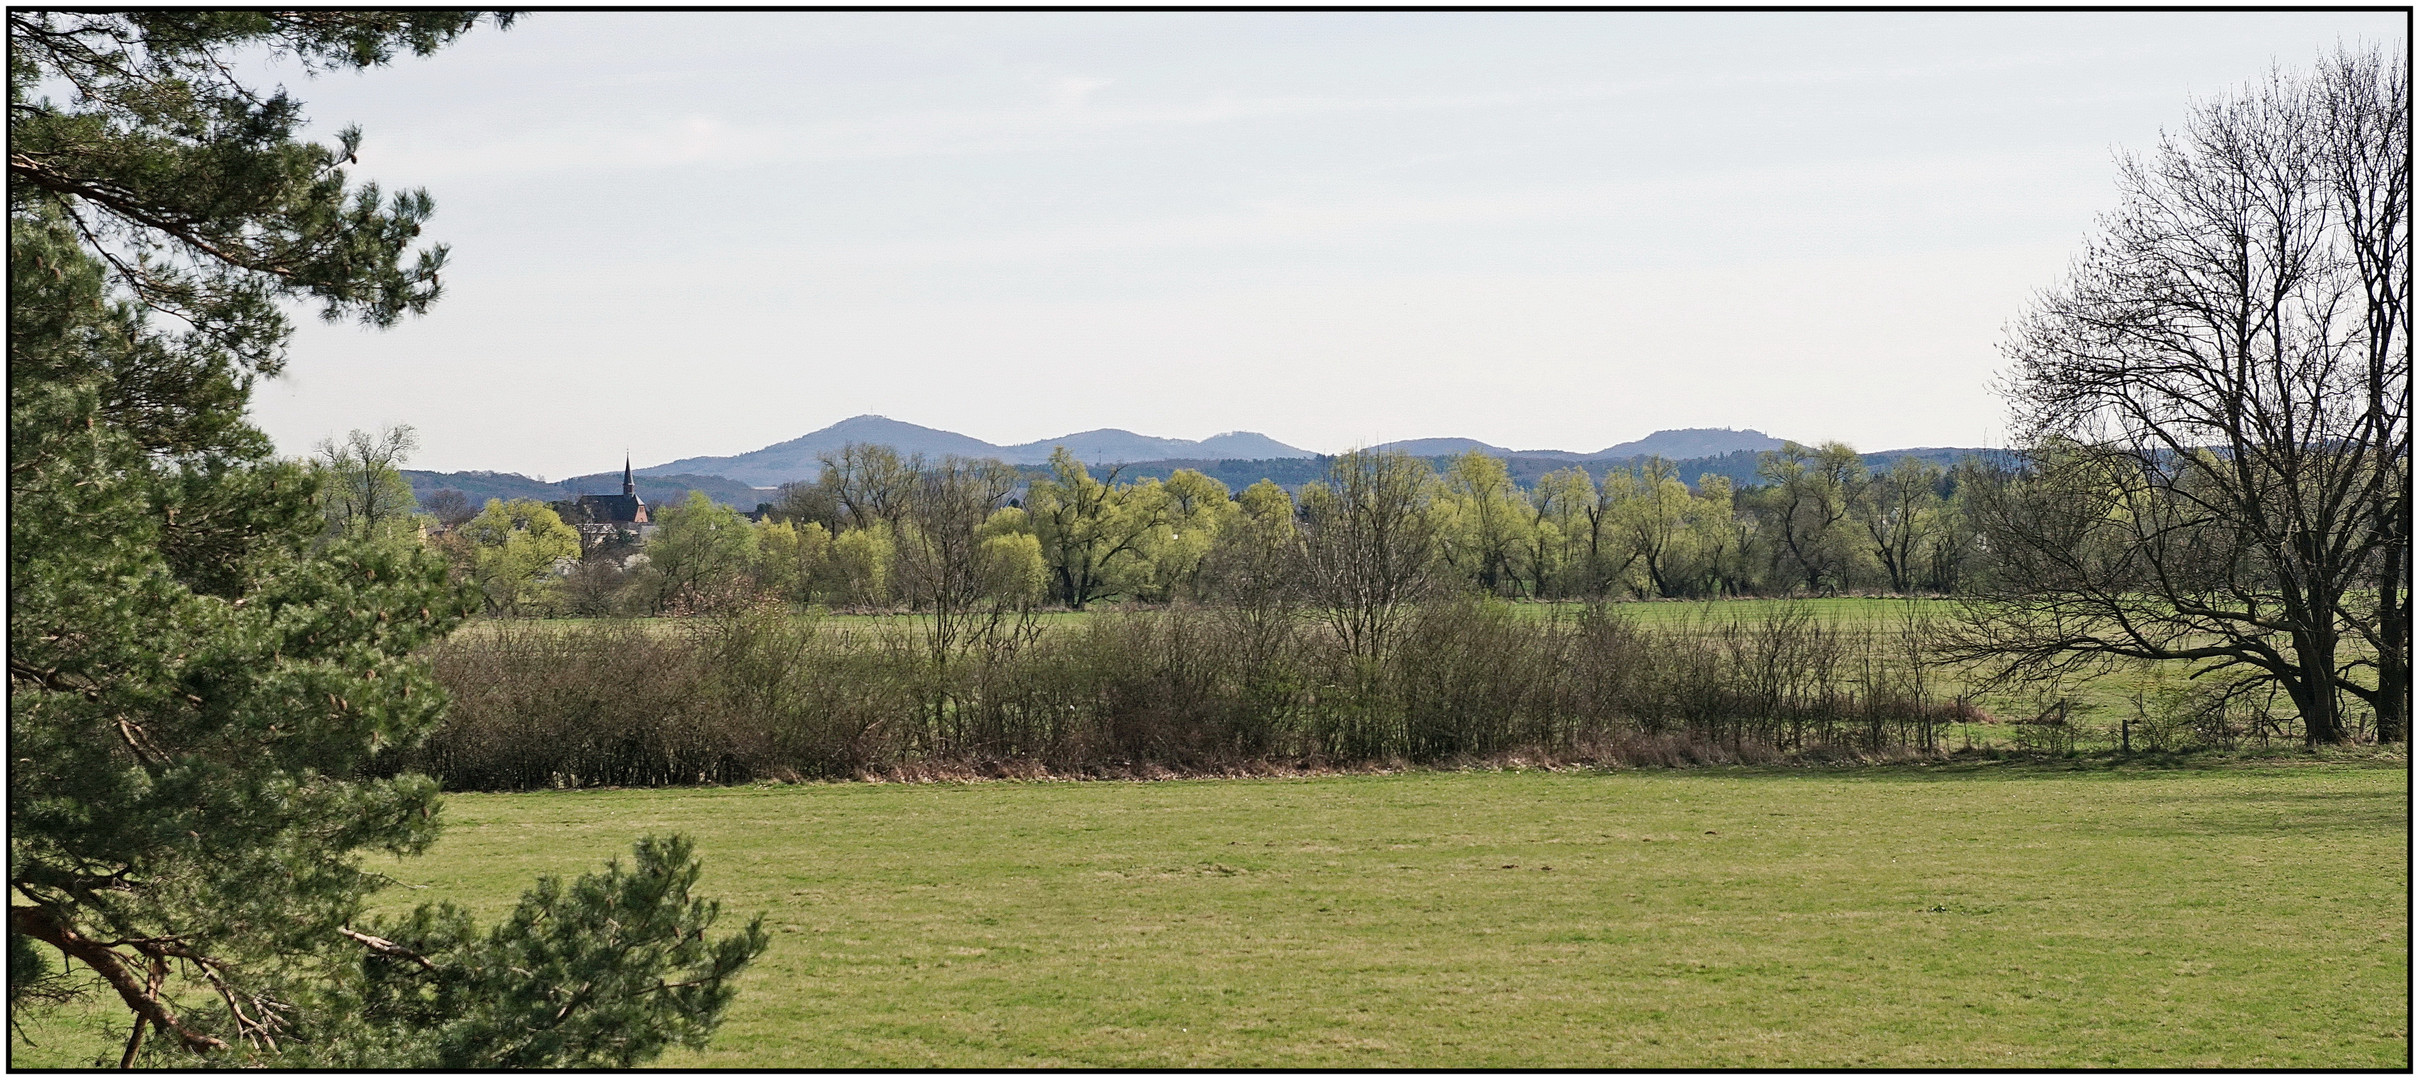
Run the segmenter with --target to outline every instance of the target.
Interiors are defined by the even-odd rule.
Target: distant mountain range
[[[638,470],[640,476],[718,476],[763,487],[812,478],[820,474],[820,457],[852,443],[885,445],[902,454],[993,458],[1019,465],[1041,465],[1062,445],[1084,463],[1095,466],[1179,460],[1195,461],[1309,459],[1320,455],[1253,432],[1231,432],[1200,440],[1152,437],[1120,429],[1099,429],[1005,447],[961,434],[871,415],[860,415],[793,439],[739,455],[685,458]],[[1422,457],[1458,455],[1474,450],[1498,457],[1516,455],[1574,461],[1654,455],[1675,460],[1780,448],[1782,441],[1758,431],[1705,428],[1667,430],[1589,454],[1555,450],[1515,451],[1466,438],[1432,438],[1384,443],[1374,449],[1400,451]]]
[[[1779,449],[1784,441],[1752,429],[1696,428],[1661,430],[1641,439],[1614,445],[1590,454],[1559,450],[1513,450],[1466,438],[1430,438],[1381,444],[1373,449],[1398,450],[1419,457],[1457,456],[1474,450],[1495,457],[1533,457],[1577,462],[1634,457],[1657,456],[1676,461],[1738,452]]]
[[[474,508],[491,499],[533,499],[549,503],[588,494],[617,494],[621,491],[619,470],[554,481],[543,481],[516,474],[480,470],[444,473],[405,469],[401,473],[423,504],[434,491],[451,488],[462,492]],[[770,501],[778,494],[773,488],[759,488],[718,476],[679,475],[665,476],[641,476],[637,478],[638,495],[648,504],[658,506],[679,501],[691,490],[701,490],[718,503],[752,510],[759,502]]]
[[[1547,473],[1581,466],[1598,478],[1613,471],[1637,468],[1651,455],[1669,461],[1677,477],[1694,489],[1705,475],[1721,476],[1740,486],[1759,484],[1759,450],[1738,450],[1720,454],[1684,457],[1654,454],[1595,457],[1565,456],[1563,452],[1497,454],[1515,483],[1525,490]],[[1266,478],[1290,490],[1324,475],[1326,459],[1284,459],[1262,461],[1221,461],[1177,460],[1137,463],[1121,468],[1120,479],[1130,481],[1150,477],[1164,480],[1178,469],[1194,469],[1220,481],[1235,491]],[[2011,451],[1974,448],[1912,448],[1860,455],[1868,470],[1885,470],[1908,456],[1946,469],[1971,456],[2007,467],[2017,463]],[[1441,469],[1458,454],[1415,454]]]
[[[811,480],[820,473],[819,455],[835,452],[852,443],[888,446],[903,455],[920,454],[932,459],[952,455],[970,458],[992,458],[1020,465],[1041,465],[1062,444],[1086,464],[1101,465],[1173,459],[1283,459],[1316,457],[1315,453],[1251,432],[1231,432],[1200,440],[1151,437],[1120,429],[1099,429],[1017,445],[999,445],[957,433],[871,415],[858,415],[794,439],[735,456],[686,458],[638,470],[640,475],[717,475],[749,483],[773,485],[795,480]]]
[[[1180,467],[1200,470],[1238,489],[1265,477],[1292,489],[1323,471],[1322,456],[1254,432],[1231,432],[1200,440],[1152,437],[1120,429],[1101,429],[1009,446],[877,416],[863,414],[788,441],[738,455],[686,458],[636,470],[639,495],[654,506],[676,501],[694,489],[721,503],[746,509],[775,498],[780,483],[814,480],[822,469],[819,457],[852,443],[885,445],[906,456],[992,458],[1027,467],[1045,464],[1054,449],[1062,445],[1090,466],[1124,466],[1123,478],[1164,477]],[[1592,471],[1633,466],[1646,456],[1664,457],[1692,486],[1701,474],[1725,475],[1740,483],[1754,483],[1757,452],[1781,448],[1784,441],[1753,429],[1692,428],[1664,430],[1588,454],[1559,450],[1513,450],[1466,438],[1430,438],[1384,443],[1374,449],[1399,451],[1438,462],[1475,450],[1504,460],[1514,479],[1525,487],[1546,472],[1584,462]],[[531,498],[549,501],[620,490],[618,470],[547,483],[517,474],[480,471],[445,473],[405,470],[404,475],[420,498],[447,487],[464,492],[474,506],[490,498]],[[1909,455],[1946,466],[1971,454],[2004,459],[2005,451],[1958,448],[1915,448],[1863,455],[1868,467],[1880,467]]]

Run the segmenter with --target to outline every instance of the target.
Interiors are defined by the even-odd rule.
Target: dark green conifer
[[[481,21],[473,12],[146,12],[94,14],[10,11],[10,322],[10,1006],[57,999],[76,965],[89,970],[132,1017],[123,1062],[193,1053],[287,1065],[627,1065],[710,1031],[730,997],[729,979],[766,944],[761,927],[709,941],[714,905],[689,897],[697,866],[683,841],[642,842],[633,867],[536,888],[510,920],[482,933],[452,908],[424,909],[390,927],[363,922],[364,898],[382,882],[364,857],[421,852],[438,833],[437,787],[423,776],[379,776],[376,755],[421,740],[439,720],[444,696],[414,655],[458,624],[470,601],[436,558],[403,535],[330,536],[308,470],[283,460],[242,416],[254,378],[278,371],[290,330],[279,305],[314,301],[324,317],[388,325],[437,298],[444,247],[415,248],[430,198],[347,183],[358,131],[327,147],[299,139],[300,104],[241,85],[229,73],[237,51],[275,50],[315,70],[364,67],[436,49]]]

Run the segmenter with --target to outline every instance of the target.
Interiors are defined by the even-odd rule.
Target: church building
[[[583,554],[601,547],[623,542],[643,543],[653,531],[646,504],[637,494],[634,473],[626,456],[621,494],[581,494],[577,499],[574,527],[581,535]]]

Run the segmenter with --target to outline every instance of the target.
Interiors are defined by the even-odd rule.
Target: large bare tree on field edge
[[[2278,72],[2236,97],[2204,103],[2150,155],[2121,160],[2121,200],[2058,287],[2043,293],[2010,332],[2008,384],[2026,467],[1981,485],[1974,501],[1992,553],[1990,578],[1972,598],[1960,651],[1995,662],[2001,677],[2039,676],[2128,661],[2191,660],[2198,676],[2279,688],[2292,700],[2311,744],[2356,738],[2359,704],[2372,713],[2380,741],[2407,740],[2410,726],[2410,79],[2403,54],[2373,50],[2329,55],[2308,76]]]
[[[358,132],[329,147],[300,138],[300,105],[232,75],[265,52],[318,71],[362,69],[437,49],[491,17],[450,11],[11,11],[9,43],[8,998],[13,1040],[39,1028],[41,1009],[81,995],[117,1002],[121,1065],[440,1068],[633,1065],[673,1045],[701,1045],[733,999],[732,977],[767,946],[761,925],[710,938],[716,907],[690,894],[700,868],[682,839],[640,841],[633,862],[570,883],[541,878],[509,918],[483,931],[451,906],[425,906],[398,920],[368,918],[368,896],[390,882],[368,860],[425,852],[441,827],[436,781],[372,769],[380,754],[419,746],[442,721],[447,700],[424,656],[468,611],[470,597],[402,526],[409,495],[391,477],[407,439],[335,451],[317,471],[276,457],[268,437],[244,420],[251,386],[285,362],[288,302],[384,327],[435,301],[444,248],[415,246],[433,202],[416,190],[389,198],[346,178]]]

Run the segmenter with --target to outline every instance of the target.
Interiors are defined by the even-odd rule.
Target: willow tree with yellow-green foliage
[[[468,549],[472,576],[489,612],[506,616],[542,613],[549,608],[561,576],[557,568],[580,555],[580,535],[549,506],[531,499],[490,500],[480,513],[454,531]]]
[[[1167,507],[1155,487],[1117,483],[1118,469],[1112,468],[1105,478],[1094,478],[1086,466],[1061,446],[1053,452],[1049,463],[1050,475],[1029,484],[1025,506],[1050,572],[1052,598],[1074,610],[1081,610],[1100,598],[1115,593],[1119,575],[1142,559],[1144,548],[1154,534],[1168,526]]]

